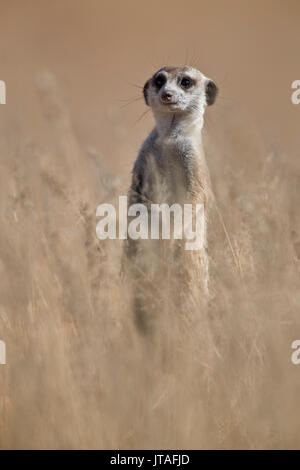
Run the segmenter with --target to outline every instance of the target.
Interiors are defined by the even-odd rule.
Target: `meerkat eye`
[[[180,84],[182,88],[187,89],[191,87],[194,83],[193,80],[188,77],[183,77]]]
[[[161,75],[156,76],[154,80],[154,82],[155,86],[159,89],[160,88],[164,85],[166,81],[166,77],[164,75],[160,74]]]

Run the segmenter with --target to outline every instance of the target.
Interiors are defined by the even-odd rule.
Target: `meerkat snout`
[[[170,103],[172,101],[173,95],[171,92],[167,91],[168,92],[162,92],[160,100],[161,98],[162,103]]]

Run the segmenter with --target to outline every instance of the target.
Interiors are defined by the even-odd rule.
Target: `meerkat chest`
[[[192,138],[182,137],[178,137],[175,139],[167,139],[161,143],[160,154],[160,164],[168,191],[174,200],[180,200],[187,199],[190,194],[199,192],[197,188],[201,183],[198,179],[200,175],[199,168],[201,165],[201,152],[197,141],[195,142]]]

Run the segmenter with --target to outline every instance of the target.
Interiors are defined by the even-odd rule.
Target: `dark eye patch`
[[[166,82],[166,78],[165,75],[161,74],[159,74],[155,77],[154,78],[154,85],[158,88],[156,89],[160,89]]]
[[[185,89],[188,89],[192,87],[195,83],[195,81],[189,77],[188,76],[184,76],[180,81],[180,86]]]

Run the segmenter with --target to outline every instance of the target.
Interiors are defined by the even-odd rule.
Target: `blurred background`
[[[300,78],[299,62],[300,42],[299,25],[300,3],[296,0],[135,1],[69,0],[0,0],[0,79],[7,83],[7,104],[0,107],[0,338],[7,346],[7,365],[0,365],[0,448],[182,448],[300,448],[299,410],[300,370],[291,363],[291,342],[300,337],[299,307],[300,239],[299,200],[300,175],[299,150],[300,107],[291,103],[291,83]],[[162,302],[159,334],[153,343],[144,342],[133,327],[129,290],[119,277],[122,246],[99,242],[96,237],[96,207],[102,202],[114,202],[127,192],[132,166],[141,144],[154,122],[142,99],[142,86],[161,65],[193,65],[217,83],[221,92],[214,106],[207,110],[204,133],[206,154],[218,207],[210,222],[211,301],[208,311],[202,311],[195,295],[188,307],[189,313],[179,311],[171,295]],[[173,288],[180,290],[173,277]]]
[[[0,109],[7,121],[12,114],[29,138],[41,131],[35,100],[35,78],[37,73],[45,69],[51,71],[57,78],[71,113],[76,134],[83,145],[95,146],[112,167],[127,171],[146,132],[153,121],[149,115],[135,126],[135,123],[145,108],[142,100],[125,107],[126,101],[141,95],[140,90],[132,85],[142,86],[153,71],[166,64],[193,64],[219,84],[221,96],[214,109],[210,110],[210,121],[213,128],[220,114],[224,117],[225,109],[237,107],[243,110],[269,145],[278,144],[297,151],[297,131],[299,127],[299,109],[291,104],[291,83],[299,77],[298,57],[300,46],[300,38],[298,24],[300,8],[298,0],[268,0],[188,1],[183,4],[179,1],[151,2],[139,1],[63,0],[49,3],[45,0],[16,0],[9,2],[1,0],[1,49],[0,53],[1,77],[7,84],[7,106]],[[119,119],[119,127],[112,129],[111,119]]]

